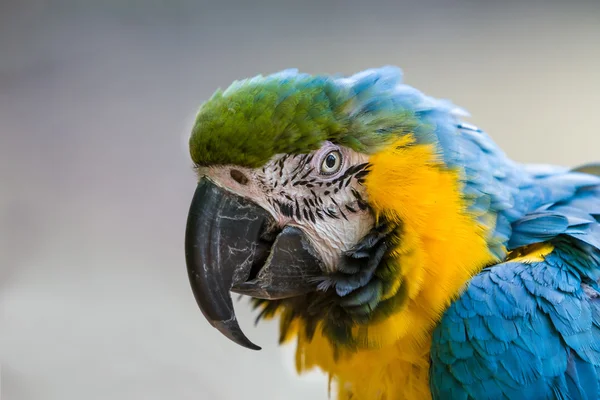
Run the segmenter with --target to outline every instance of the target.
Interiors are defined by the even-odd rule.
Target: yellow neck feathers
[[[327,372],[336,384],[339,399],[365,400],[426,399],[430,397],[428,382],[429,356],[431,333],[444,311],[456,297],[469,279],[494,259],[488,249],[485,238],[489,227],[481,226],[467,212],[462,196],[458,173],[447,169],[437,156],[434,145],[415,145],[413,136],[407,135],[386,149],[370,157],[371,171],[365,181],[369,202],[378,217],[401,223],[402,231],[400,243],[393,251],[397,272],[391,291],[396,291],[402,286],[409,297],[399,310],[385,320],[355,327],[353,334],[363,348],[353,352],[342,348],[335,360],[332,347],[328,340],[317,332],[310,342],[300,329],[293,330],[298,340],[296,359],[298,372],[318,366]]]

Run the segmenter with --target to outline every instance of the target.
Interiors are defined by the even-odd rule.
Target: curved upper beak
[[[191,204],[187,222],[185,242],[186,263],[190,282],[197,304],[208,321],[228,338],[245,347],[256,350],[260,349],[245,336],[238,323],[233,306],[230,291],[265,299],[281,299],[300,295],[316,290],[316,277],[322,274],[321,264],[304,233],[298,228],[286,226],[271,240],[267,239],[274,234],[275,221],[268,212],[253,202],[218,186],[206,178],[202,178],[198,184]]]

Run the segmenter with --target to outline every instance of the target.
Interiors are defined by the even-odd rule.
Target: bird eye
[[[321,164],[320,170],[322,174],[326,175],[330,175],[334,174],[340,170],[342,163],[342,158],[341,154],[337,149],[328,153],[324,158]]]

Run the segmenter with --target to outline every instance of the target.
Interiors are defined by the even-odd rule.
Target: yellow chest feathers
[[[400,339],[392,345],[376,349],[363,349],[351,354],[342,352],[336,360],[328,338],[315,334],[310,343],[302,333],[304,329],[299,329],[297,338],[296,367],[299,373],[318,367],[329,374],[330,380],[334,384],[338,400],[379,400],[412,399],[426,400],[430,398],[429,383],[429,343],[416,343],[409,338]]]
[[[377,217],[402,224],[401,240],[391,254],[396,265],[395,288],[403,287],[409,297],[392,315],[381,321],[356,326],[352,333],[360,348],[353,351],[340,347],[334,356],[334,350],[328,339],[317,332],[310,341],[303,335],[302,320],[296,321],[292,336],[297,338],[296,366],[299,372],[318,367],[327,372],[337,389],[339,399],[365,400],[425,399],[430,398],[428,378],[431,333],[444,311],[457,296],[468,280],[486,265],[496,260],[489,251],[486,240],[492,226],[485,226],[476,222],[474,216],[468,215],[457,172],[449,170],[439,161],[432,146],[414,144],[412,137],[406,136],[385,150],[370,157],[371,171],[365,182],[369,202]]]

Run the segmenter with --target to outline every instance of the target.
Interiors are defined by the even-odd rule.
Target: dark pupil
[[[335,166],[336,162],[336,157],[332,154],[331,154],[326,157],[325,163],[328,168],[332,168]]]

